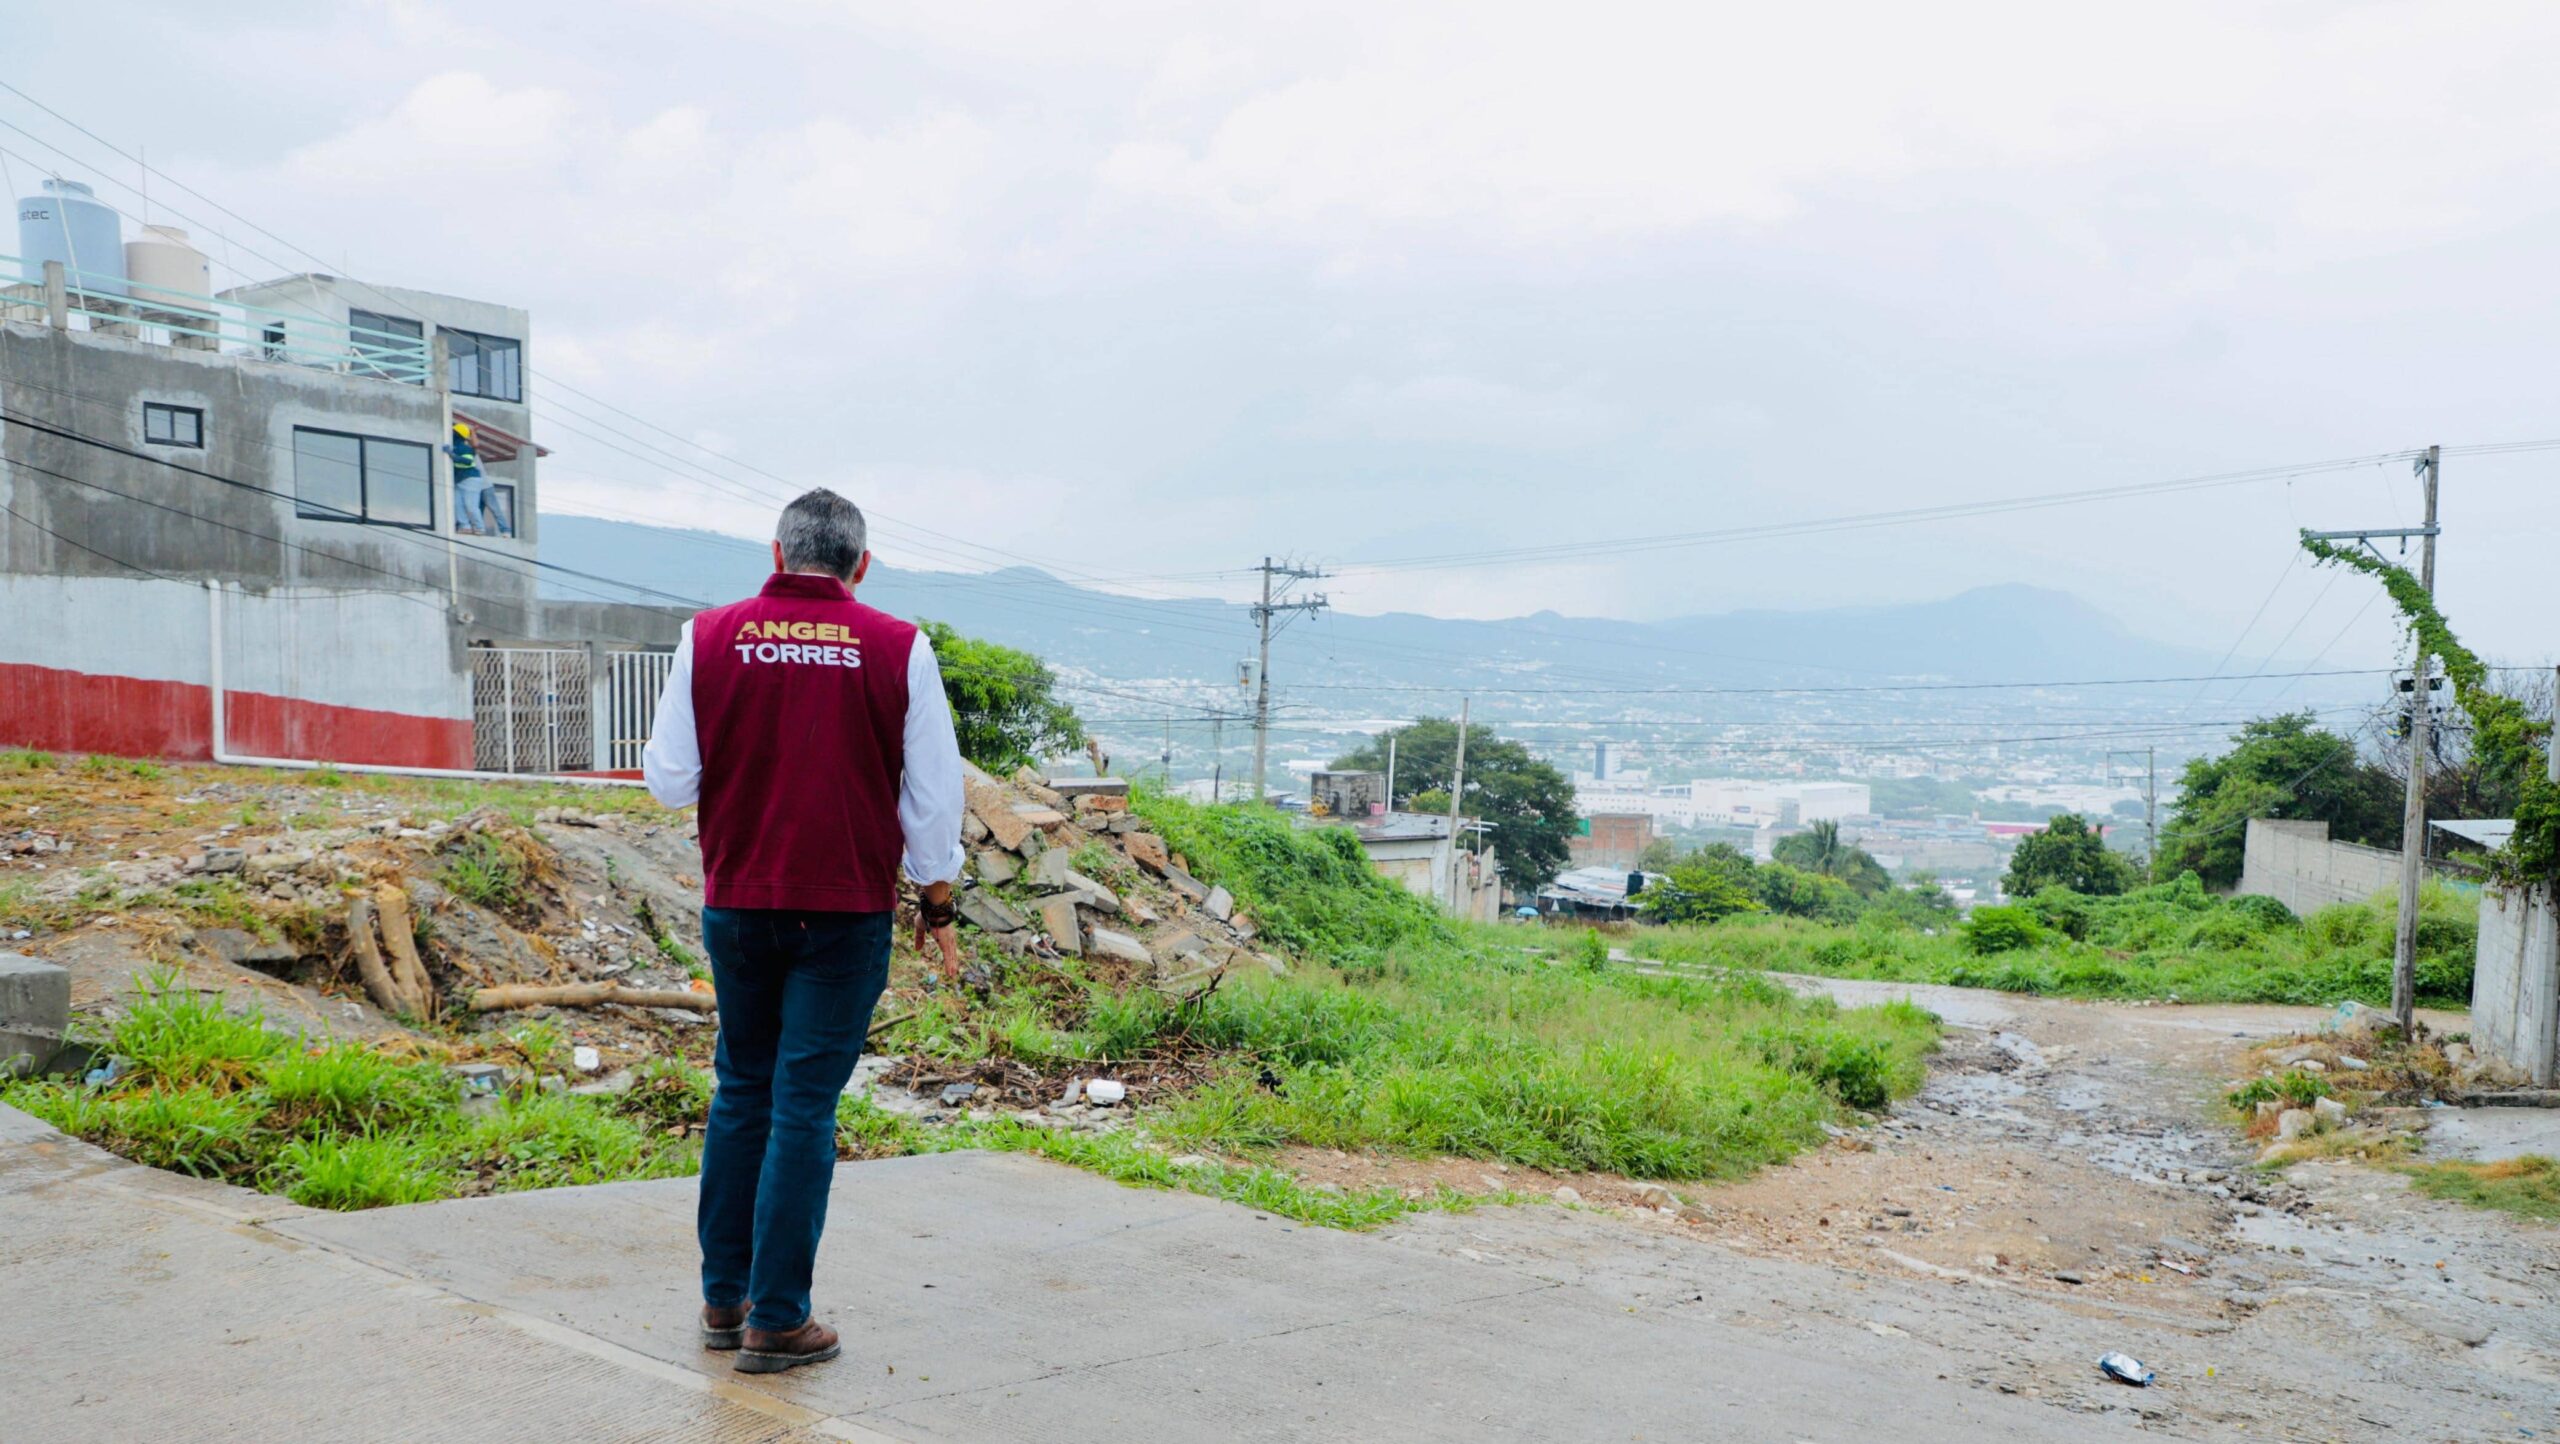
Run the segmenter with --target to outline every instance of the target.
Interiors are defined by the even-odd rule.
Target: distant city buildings
[[[1845,820],[1872,813],[1871,791],[1866,783],[1838,781],[1790,782],[1738,779],[1704,779],[1660,786],[1628,780],[1611,782],[1576,775],[1577,809],[1585,816],[1642,814],[1659,827],[1734,827],[1755,829]]]

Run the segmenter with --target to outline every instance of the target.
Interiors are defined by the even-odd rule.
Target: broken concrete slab
[[[1210,895],[1210,888],[1180,869],[1169,867],[1165,872],[1165,880],[1172,889],[1189,901],[1195,903],[1204,903]]]
[[[1079,901],[1102,912],[1116,915],[1122,911],[1122,899],[1105,885],[1080,873],[1068,871],[1065,876],[1065,885],[1079,894]]]
[[[1104,957],[1140,966],[1151,966],[1154,961],[1153,955],[1138,939],[1127,934],[1104,928],[1098,927],[1091,929],[1086,941],[1088,955]]]
[[[1212,916],[1222,921],[1228,920],[1235,912],[1235,902],[1231,893],[1223,886],[1212,887],[1201,901],[1201,906]]]
[[[1130,859],[1150,871],[1162,875],[1171,869],[1170,855],[1162,838],[1152,833],[1144,832],[1132,832],[1125,835],[1125,848]]]
[[[1190,959],[1206,954],[1209,946],[1195,934],[1186,929],[1175,929],[1157,937],[1155,944],[1156,950],[1166,956],[1175,958]]]
[[[980,850],[976,855],[977,876],[982,882],[996,887],[1013,882],[1021,873],[1021,865],[1011,853],[992,848]]]
[[[1029,884],[1036,887],[1058,889],[1070,886],[1068,880],[1072,875],[1072,856],[1064,848],[1045,850],[1032,860],[1026,872]]]
[[[1009,851],[1020,851],[1025,839],[1033,834],[1035,827],[1015,812],[1011,801],[1002,790],[991,785],[969,787],[966,796],[970,814],[978,818],[997,845]]]
[[[1077,895],[1072,893],[1060,893],[1041,900],[1038,905],[1043,930],[1060,951],[1070,956],[1081,956],[1085,950],[1085,937],[1076,909]]]
[[[1070,821],[1067,815],[1055,808],[1037,805],[1027,805],[1014,808],[1014,815],[1030,826],[1043,829],[1060,826]]]
[[[1127,778],[1106,776],[1098,777],[1051,779],[1048,785],[1054,791],[1071,799],[1085,796],[1126,798],[1131,790]]]
[[[60,1051],[70,1015],[70,974],[62,966],[14,953],[0,953],[0,1076],[18,1076],[42,1072]]]
[[[1026,920],[1002,900],[981,888],[971,888],[959,894],[955,904],[961,918],[980,930],[995,934],[1016,932],[1027,926]]]

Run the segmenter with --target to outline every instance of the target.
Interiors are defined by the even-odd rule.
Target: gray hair
[[[867,526],[859,507],[830,490],[821,487],[802,494],[783,510],[775,532],[785,569],[797,572],[821,571],[849,582],[867,548]]]

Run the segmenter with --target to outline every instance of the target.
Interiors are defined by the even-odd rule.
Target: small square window
[[[151,444],[200,449],[204,446],[203,409],[146,402],[143,409],[144,440]]]

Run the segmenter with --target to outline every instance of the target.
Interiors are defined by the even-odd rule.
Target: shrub
[[[2043,932],[2027,908],[2014,905],[1977,907],[1959,930],[1967,949],[1979,956],[2033,947],[2041,940]]]
[[[1605,971],[1611,962],[1609,945],[1596,929],[1584,929],[1574,943],[1572,960],[1576,966],[1586,971],[1596,972]]]

